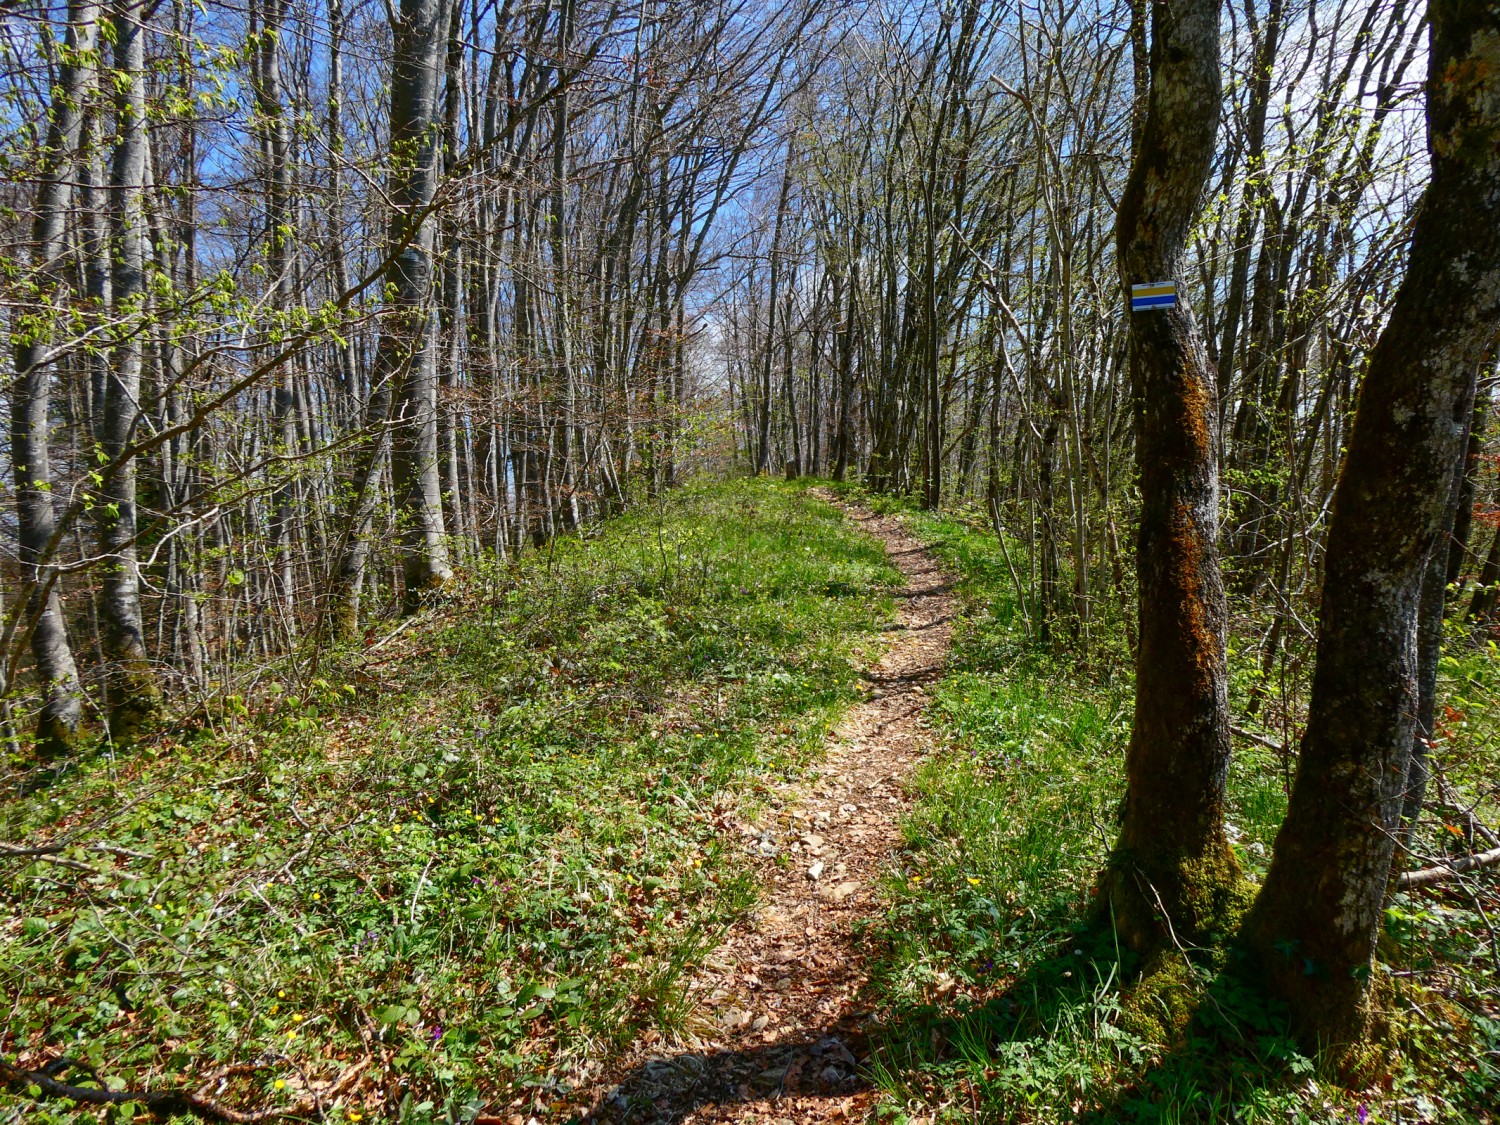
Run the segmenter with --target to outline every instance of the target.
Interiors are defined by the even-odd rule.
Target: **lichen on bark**
[[[1225,657],[1227,613],[1217,551],[1219,486],[1214,435],[1217,382],[1190,305],[1184,300],[1168,311],[1132,315],[1129,366],[1134,390],[1141,506],[1137,546],[1139,617],[1135,717],[1126,761],[1127,783],[1120,835],[1102,882],[1102,904],[1126,944],[1149,959],[1162,951],[1211,943],[1229,931],[1245,899],[1242,877],[1223,830],[1230,745]],[[1188,232],[1198,211],[1213,155],[1220,100],[1218,5],[1211,0],[1153,5],[1147,114],[1119,210],[1116,236],[1121,285],[1177,278]]]

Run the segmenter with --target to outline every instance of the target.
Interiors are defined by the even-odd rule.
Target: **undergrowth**
[[[1224,950],[1176,959],[1169,973],[1139,982],[1141,967],[1116,947],[1108,926],[1088,928],[1098,875],[1113,840],[1133,703],[1127,665],[1079,667],[1027,640],[1009,569],[992,532],[978,522],[909,510],[908,524],[957,575],[961,606],[952,664],[928,711],[942,745],[918,776],[899,872],[889,882],[889,909],[872,930],[879,956],[874,987],[883,1027],[877,1038],[875,1074],[883,1093],[879,1114],[894,1121],[1331,1123],[1492,1121],[1500,1091],[1495,919],[1500,918],[1493,873],[1452,886],[1394,895],[1383,952],[1385,1023],[1364,1089],[1347,1089],[1294,1047],[1279,1014],[1237,980]],[[1476,850],[1453,834],[1459,812],[1494,792],[1500,666],[1495,650],[1454,641],[1443,669],[1448,698],[1438,812],[1420,838],[1440,851]],[[1263,876],[1292,773],[1275,739],[1260,733],[1261,742],[1238,737],[1231,775],[1231,837],[1247,874]]]
[[[731,846],[734,818],[813,758],[834,715],[858,694],[858,669],[891,607],[880,591],[900,579],[877,546],[799,486],[760,481],[698,487],[509,566],[470,576],[463,596],[415,627],[340,654],[126,757],[98,748],[57,769],[13,761],[0,807],[0,840],[41,854],[0,856],[7,910],[0,922],[0,973],[7,999],[0,1059],[35,1068],[66,1054],[118,1089],[193,1087],[222,1074],[214,1095],[240,1108],[288,1105],[359,1067],[346,1092],[323,1107],[325,1120],[465,1121],[489,1114],[569,1118],[579,1088],[619,1046],[653,1030],[670,1036],[690,1017],[685,978],[756,894]],[[1279,1017],[1235,979],[1223,952],[1183,957],[1148,980],[1103,929],[1084,926],[1116,825],[1132,701],[1124,630],[1098,621],[1087,663],[1029,639],[1003,553],[981,521],[911,512],[905,518],[957,576],[961,608],[952,663],[928,710],[940,747],[920,773],[884,915],[871,924],[879,1116],[895,1121],[1096,1122],[1492,1122],[1500,1084],[1500,900],[1494,871],[1392,897],[1382,951],[1383,1026],[1364,1089],[1346,1089],[1293,1047]],[[1444,698],[1431,811],[1417,833],[1417,862],[1484,849],[1500,749],[1500,651],[1454,628],[1442,669]],[[1242,725],[1231,775],[1231,837],[1247,874],[1263,876],[1294,768],[1297,692],[1280,693],[1274,728]],[[21,1091],[0,1092],[0,1120],[51,1123],[96,1114]],[[1238,715],[1259,674],[1251,643],[1232,640],[1232,700]]]
[[[891,610],[881,588],[899,579],[879,547],[798,487],[748,482],[684,489],[665,502],[469,582],[469,594],[425,624],[360,653],[330,654],[314,674],[213,723],[168,735],[127,757],[99,748],[52,772],[14,761],[0,808],[0,840],[51,854],[1,858],[0,978],[6,991],[0,1058],[33,1069],[66,1054],[115,1089],[194,1087],[222,1073],[213,1095],[240,1108],[294,1104],[318,1084],[363,1069],[323,1119],[469,1120],[483,1112],[566,1112],[571,1091],[613,1048],[653,1027],[669,1033],[687,1017],[684,976],[756,894],[750,874],[725,845],[731,815],[809,759],[835,713],[857,694],[860,650]],[[93,1111],[0,1091],[0,1120],[44,1125]]]

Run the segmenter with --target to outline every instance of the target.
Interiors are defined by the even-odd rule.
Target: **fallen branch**
[[[65,845],[48,845],[37,847],[26,847],[0,841],[0,856],[22,858],[45,857],[55,855],[65,850]]]
[[[1446,802],[1429,802],[1427,808],[1448,813],[1454,817],[1463,819],[1472,833],[1480,836],[1491,848],[1500,848],[1500,836],[1477,818],[1474,814],[1473,809]]]
[[[92,866],[62,857],[59,853],[65,850],[66,845],[50,845],[35,847],[26,847],[0,842],[0,858],[27,858],[97,875],[99,871]]]
[[[1450,880],[1463,873],[1495,864],[1500,862],[1500,846],[1486,851],[1415,871],[1404,872],[1397,877],[1397,886],[1402,887],[1426,886]]]
[[[1286,754],[1286,748],[1283,744],[1251,730],[1235,725],[1230,725],[1232,733],[1271,750],[1279,754]]]
[[[106,1089],[91,1067],[71,1058],[61,1056],[37,1070],[25,1069],[0,1058],[0,1080],[24,1091],[30,1086],[39,1099],[61,1098],[88,1105],[118,1105],[133,1103],[159,1116],[190,1114],[205,1120],[227,1122],[231,1125],[255,1125],[280,1118],[321,1114],[321,1100],[314,1095],[291,1106],[251,1111],[238,1110],[225,1106],[206,1095],[208,1088],[227,1075],[262,1069],[271,1063],[229,1068],[202,1085],[195,1093],[184,1089],[148,1091]],[[326,1092],[326,1097],[335,1098],[346,1091],[369,1062],[364,1059],[344,1072]],[[57,1076],[69,1070],[81,1071],[99,1086],[77,1086],[60,1080]]]

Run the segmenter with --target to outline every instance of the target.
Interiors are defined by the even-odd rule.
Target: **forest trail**
[[[867,675],[871,694],[847,713],[829,736],[827,754],[815,773],[745,831],[747,848],[760,869],[766,896],[709,957],[689,986],[698,1002],[684,1047],[666,1051],[657,1043],[643,1043],[597,1099],[590,1120],[638,1123],[797,1123],[862,1119],[875,1095],[863,1073],[867,1052],[862,991],[868,977],[854,927],[878,915],[880,881],[900,840],[899,823],[907,804],[906,781],[931,744],[923,717],[927,687],[942,674],[950,646],[954,605],[949,576],[897,520],[839,503],[830,493],[814,490],[879,540],[905,577],[891,645]]]

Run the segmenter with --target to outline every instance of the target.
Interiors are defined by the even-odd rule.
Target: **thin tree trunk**
[[[1472,525],[1473,508],[1478,474],[1480,470],[1486,429],[1490,411],[1490,391],[1486,389],[1477,395],[1468,433],[1468,439],[1454,512],[1454,520],[1446,551],[1445,568],[1445,582],[1449,587],[1461,583],[1469,551],[1468,546]],[[1462,594],[1461,584],[1450,604]]]
[[[1429,757],[1436,731],[1436,696],[1448,584],[1446,579],[1450,544],[1457,508],[1462,499],[1468,458],[1465,447],[1454,471],[1449,491],[1449,497],[1439,530],[1430,549],[1421,584],[1416,632],[1417,642],[1417,712],[1402,808],[1403,844],[1407,844],[1423,808],[1430,769]],[[1465,429],[1463,445],[1467,448],[1476,413],[1471,411]]]
[[[1493,614],[1500,589],[1500,526],[1497,526],[1471,598],[1466,620],[1472,623],[1487,621]]]
[[[255,124],[260,142],[266,188],[266,261],[270,311],[274,317],[292,306],[294,244],[292,221],[291,137],[285,109],[279,50],[285,28],[286,0],[261,0],[250,5],[252,85],[256,103]],[[295,597],[293,529],[297,510],[295,481],[287,471],[287,475],[274,489],[269,527],[274,603],[290,629]],[[275,453],[288,458],[297,450],[295,362],[290,360],[277,368],[272,389],[272,438]],[[281,328],[273,323],[273,333]]]
[[[755,470],[757,474],[767,472],[770,462],[771,420],[773,398],[772,377],[774,362],[776,315],[781,266],[780,251],[783,228],[786,219],[792,180],[793,152],[789,144],[786,156],[786,164],[779,193],[770,253],[769,276],[768,320],[764,348],[764,359],[761,365],[759,432]]]

